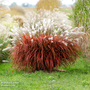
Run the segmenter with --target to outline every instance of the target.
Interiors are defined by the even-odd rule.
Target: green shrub
[[[90,0],[77,0],[74,5],[72,9],[73,11],[73,13],[75,25],[76,26],[80,27],[78,26],[84,26],[85,29],[84,29],[86,33],[88,31],[89,33],[90,23],[90,12],[89,14],[90,10]]]

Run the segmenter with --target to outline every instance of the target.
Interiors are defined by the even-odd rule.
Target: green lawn
[[[59,11],[70,13],[72,13],[72,10],[61,10]]]
[[[70,66],[70,68],[68,67],[63,69],[65,69],[68,71],[64,72],[54,72],[50,73],[39,71],[34,72],[36,73],[26,73],[18,71],[15,70],[11,68],[11,63],[1,63],[0,66],[0,90],[90,90],[90,62],[84,58],[80,57],[82,58],[77,59],[77,61],[74,65]],[[16,86],[10,86],[4,87],[6,86],[1,86],[1,83],[5,82],[3,83],[7,82],[9,83],[13,82],[13,83],[17,82],[19,83],[14,85]]]

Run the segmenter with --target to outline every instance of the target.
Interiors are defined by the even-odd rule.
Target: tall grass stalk
[[[84,31],[86,32],[90,32],[90,0],[76,0],[76,1],[73,7],[72,6],[74,20],[74,23],[76,27],[79,26],[77,27],[84,26]]]

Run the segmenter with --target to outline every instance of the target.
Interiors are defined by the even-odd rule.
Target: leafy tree
[[[15,2],[11,3],[10,7],[17,6],[17,4],[18,3]]]
[[[22,6],[25,7],[33,7],[33,5],[28,3],[22,3]]]
[[[41,9],[52,10],[55,8],[59,8],[61,4],[61,1],[59,0],[39,0],[37,4],[37,10]]]

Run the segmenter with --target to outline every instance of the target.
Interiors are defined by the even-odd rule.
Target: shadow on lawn
[[[90,73],[90,70],[86,69],[88,70],[84,69],[72,69],[68,71],[67,69],[67,73],[73,73],[82,74],[86,74]]]

